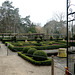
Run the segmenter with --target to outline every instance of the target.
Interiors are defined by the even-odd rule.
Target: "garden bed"
[[[70,46],[75,46],[75,40],[70,40],[69,43]]]
[[[53,45],[40,46],[31,46],[33,45],[29,46],[15,46],[11,43],[10,42],[6,42],[5,44],[7,45],[7,43],[9,43],[9,44],[8,48],[12,50],[13,51],[22,51],[24,49],[22,48],[29,47],[34,48],[38,50],[49,50],[62,48],[66,48],[68,46],[65,44]]]
[[[26,60],[31,63],[35,65],[44,66],[52,65],[51,64],[51,59],[47,58],[47,60],[41,61],[37,61],[30,57],[25,55],[25,54],[20,53],[22,52],[18,52],[18,55],[24,59],[25,60]]]

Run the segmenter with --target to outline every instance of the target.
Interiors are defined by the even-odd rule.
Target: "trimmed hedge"
[[[30,48],[27,52],[27,54],[33,55],[34,52],[38,50],[34,48]]]
[[[42,41],[40,40],[42,39],[38,38],[36,39],[37,43],[40,43]]]
[[[52,35],[50,38],[51,42],[53,39]]]
[[[65,41],[59,40],[58,43],[67,43],[66,39]]]
[[[27,51],[32,47],[27,47],[23,48],[23,53],[27,53]]]
[[[49,41],[49,45],[52,45],[54,43],[50,42]]]
[[[42,61],[47,60],[47,55],[44,51],[38,50],[34,52],[33,55],[33,59],[37,61]]]
[[[71,46],[75,46],[75,42],[69,42],[70,47]]]
[[[35,65],[43,66],[47,66],[51,65],[51,59],[47,58],[47,60],[43,61],[37,61],[29,57],[24,54],[23,54],[20,52],[18,52],[18,55],[29,62]]]
[[[10,43],[8,43],[10,42],[5,42],[6,47],[7,45],[7,43],[9,44],[8,48],[13,51],[15,52],[20,51],[24,50],[23,49],[23,47],[16,47]]]
[[[2,39],[2,43],[9,42],[13,41],[10,39]]]
[[[28,47],[34,48],[38,50],[46,50],[55,49],[62,48],[66,48],[68,46],[66,44],[63,44],[59,45],[55,45],[43,46],[31,46],[33,47],[29,46]],[[16,47],[10,43],[8,42],[5,43],[5,44],[9,43],[9,44],[8,48],[12,50],[13,51],[24,51],[22,50],[26,47]]]
[[[55,45],[45,46],[35,46],[31,47],[34,48],[38,50],[46,50],[55,49],[62,48],[66,48],[68,46],[65,44],[61,45],[63,44],[59,45]]]
[[[46,50],[55,49],[62,48],[66,48],[68,46],[64,43],[67,41],[60,41],[56,42],[52,41],[52,43],[57,43],[59,45],[44,45],[45,41],[43,44],[43,42],[39,42],[43,45],[41,46],[25,46],[27,47],[36,48],[34,49],[41,50]],[[13,42],[6,42],[5,44],[9,43],[9,44],[8,48],[12,50],[13,51],[24,51],[22,50],[26,47],[13,46],[15,45],[11,43]],[[46,42],[49,44],[51,42]],[[73,44],[74,46],[75,44],[75,43]],[[36,43],[35,41],[34,43]],[[24,44],[23,42],[22,44]],[[30,41],[30,43],[31,43],[31,42]]]
[[[42,46],[44,44],[41,42],[34,44],[37,46]]]

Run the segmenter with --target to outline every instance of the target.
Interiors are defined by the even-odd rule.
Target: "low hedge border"
[[[29,62],[35,65],[42,66],[47,66],[51,65],[51,59],[47,58],[49,60],[41,61],[36,61],[33,59],[29,57],[24,54],[23,54],[20,52],[18,52],[18,55]]]
[[[70,47],[71,46],[75,46],[75,42],[69,42]]]
[[[35,46],[31,47],[34,48],[38,50],[46,50],[55,49],[62,48],[66,48],[68,46],[65,44],[63,45],[57,45],[45,46]]]
[[[14,41],[10,38],[11,39],[4,39],[0,38],[0,41],[1,39],[2,43]],[[25,41],[25,39],[16,39],[16,41]],[[28,39],[28,41],[34,41],[34,39]]]
[[[30,48],[34,48],[38,50],[46,50],[55,49],[62,48],[66,48],[68,46],[66,44],[62,44],[60,45],[56,45],[44,46],[34,46]],[[8,48],[12,50],[13,51],[21,51],[24,50],[22,49],[26,47],[18,47],[17,47],[8,42],[5,42],[5,44],[9,43],[9,44]],[[29,45],[28,47],[30,47]]]
[[[15,46],[8,42],[5,42],[6,47],[8,43],[9,44],[8,48],[13,51],[15,52],[22,51],[24,49],[20,47],[15,47]]]

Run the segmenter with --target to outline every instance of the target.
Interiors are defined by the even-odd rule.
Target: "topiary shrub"
[[[36,42],[38,37],[39,36],[35,36],[34,40],[35,39]]]
[[[44,51],[38,50],[34,52],[33,55],[33,59],[37,61],[42,61],[47,60],[47,55]]]
[[[18,55],[24,59],[25,60],[26,60],[31,63],[35,65],[42,66],[46,66],[51,65],[52,60],[48,58],[47,60],[43,61],[37,61],[31,58],[32,57],[25,56],[27,55],[20,53],[22,52],[18,52]]]
[[[37,42],[36,41],[32,41],[31,44],[35,45]]]
[[[27,47],[23,48],[23,53],[27,53],[27,51],[32,47]]]
[[[39,42],[39,43],[34,44],[37,46],[42,46],[43,44],[43,42]]]
[[[32,56],[35,51],[36,51],[38,50],[34,48],[30,48],[27,52],[28,55],[31,56]]]
[[[13,38],[12,36],[12,41],[16,42],[16,36],[14,36]]]
[[[40,37],[41,41],[43,41],[43,36],[42,35],[38,36]]]
[[[36,39],[38,44],[39,42],[40,44],[41,39],[39,38]]]
[[[50,42],[49,41],[49,45],[52,45],[54,43]]]
[[[50,38],[51,42],[53,39],[52,35]]]
[[[59,39],[59,35],[56,36],[56,41],[60,40]]]

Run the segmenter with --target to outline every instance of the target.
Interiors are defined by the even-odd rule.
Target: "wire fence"
[[[70,53],[68,55],[68,67],[70,74],[71,75],[75,75],[75,47],[72,46],[70,49]]]
[[[65,72],[65,68],[62,64],[57,61],[59,60],[54,60],[55,64],[55,66],[59,68],[60,69]]]

